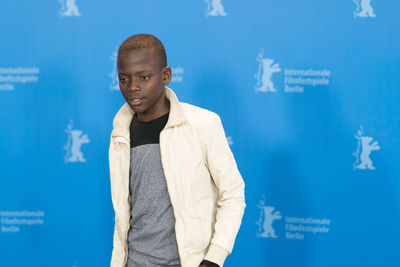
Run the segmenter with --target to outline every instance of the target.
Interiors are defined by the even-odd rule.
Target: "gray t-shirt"
[[[168,119],[169,113],[167,113],[162,116],[154,120],[147,122],[141,122],[134,116],[131,126],[131,155],[130,178],[131,212],[130,229],[128,235],[128,254],[127,267],[180,267],[180,261],[176,242],[175,231],[175,219],[169,196],[161,162],[159,140],[160,131],[164,128]]]

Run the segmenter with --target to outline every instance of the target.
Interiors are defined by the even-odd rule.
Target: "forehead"
[[[132,50],[120,52],[118,55],[117,64],[119,70],[140,69],[146,68],[147,69],[156,69],[161,67],[160,56],[154,48],[141,48]]]

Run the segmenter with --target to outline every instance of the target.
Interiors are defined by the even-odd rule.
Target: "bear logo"
[[[85,162],[86,160],[83,156],[81,149],[82,144],[90,143],[90,139],[89,139],[87,134],[82,135],[82,131],[80,130],[74,130],[73,127],[73,123],[71,119],[70,123],[65,130],[65,131],[68,135],[68,139],[67,143],[64,147],[64,148],[67,152],[67,153],[64,158],[66,163],[69,162]]]
[[[379,150],[382,148],[378,145],[378,141],[372,142],[373,138],[368,136],[363,136],[363,127],[361,124],[360,129],[355,136],[355,137],[358,141],[357,149],[356,150],[352,155],[356,157],[356,161],[353,164],[353,169],[365,169],[374,170],[375,168],[372,161],[370,157],[371,152],[374,151]]]
[[[353,0],[353,1],[356,5],[356,9],[353,13],[355,18],[360,17],[376,17],[376,16],[371,5],[371,0]]]
[[[256,58],[256,59],[259,64],[258,72],[257,73],[257,74],[253,76],[257,79],[257,83],[255,87],[255,91],[258,92],[276,92],[276,90],[272,81],[272,75],[277,72],[281,72],[281,70],[278,63],[274,64],[273,65],[274,59],[264,58],[264,52],[262,48],[261,50]]]
[[[112,72],[111,72],[108,74],[111,78],[112,80],[109,87],[111,91],[115,90],[119,90],[119,80],[117,66],[117,62],[118,46],[113,52],[112,56],[110,58],[112,61],[113,67]]]
[[[221,2],[223,0],[205,0],[206,4],[207,4],[207,8],[205,12],[206,17],[211,16],[227,16],[227,15],[224,10],[224,8]]]
[[[59,0],[57,1],[61,4],[60,17],[69,16],[81,16],[81,13],[80,13],[76,4],[76,0]]]
[[[260,209],[260,218],[258,222],[255,223],[259,226],[259,228],[257,233],[257,237],[270,238],[275,238],[279,237],[275,234],[274,228],[272,226],[272,225],[275,220],[283,218],[282,217],[279,211],[273,212],[275,208],[271,206],[265,206],[265,201],[263,200],[262,199],[257,207]]]

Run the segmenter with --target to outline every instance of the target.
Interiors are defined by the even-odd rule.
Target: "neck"
[[[137,113],[137,119],[140,121],[150,121],[156,119],[169,112],[170,110],[170,101],[166,98],[165,94],[160,100],[162,102],[152,107],[155,108],[147,111],[148,112],[141,113]]]

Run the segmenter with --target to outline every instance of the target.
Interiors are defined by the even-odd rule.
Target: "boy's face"
[[[120,89],[124,98],[133,111],[138,113],[139,118],[156,118],[163,114],[157,114],[164,111],[165,99],[164,86],[170,82],[171,78],[171,71],[170,67],[162,67],[160,57],[155,49],[149,48],[142,48],[125,52],[121,52],[118,56],[118,61],[117,63]]]

